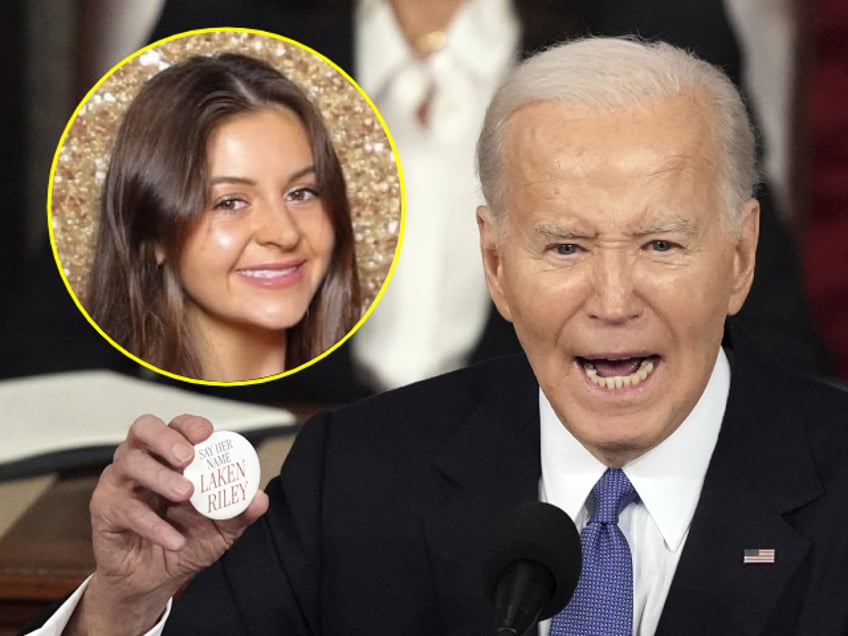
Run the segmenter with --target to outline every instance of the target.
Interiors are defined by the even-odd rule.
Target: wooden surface
[[[0,636],[9,636],[78,586],[93,569],[94,563],[91,546],[88,502],[97,480],[97,472],[35,478],[0,484]],[[262,471],[262,487],[276,474],[294,439],[293,432],[269,438],[257,445]]]

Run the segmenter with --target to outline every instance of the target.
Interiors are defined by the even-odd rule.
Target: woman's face
[[[187,296],[189,327],[213,341],[246,331],[283,331],[301,321],[328,268],[334,247],[334,233],[318,187],[309,140],[298,118],[288,110],[270,109],[237,115],[223,121],[210,135],[207,145],[208,192],[205,208],[192,226],[177,258],[176,271]]]

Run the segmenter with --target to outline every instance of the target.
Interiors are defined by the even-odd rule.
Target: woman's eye
[[[317,198],[320,196],[317,188],[309,186],[311,187],[298,187],[286,193],[286,200],[290,201],[301,202],[312,200]]]
[[[216,201],[213,206],[213,209],[218,210],[231,212],[240,210],[247,206],[247,202],[243,199],[236,197],[225,197]]]
[[[579,250],[579,246],[575,244],[569,244],[558,244],[554,246],[554,251],[559,255],[568,256],[576,254]]]

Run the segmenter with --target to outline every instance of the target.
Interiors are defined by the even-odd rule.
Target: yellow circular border
[[[406,201],[402,166],[393,138],[382,116],[368,95],[344,70],[319,52],[291,38],[261,30],[236,27],[217,27],[186,31],[154,42],[127,56],[106,72],[88,92],[71,115],[58,142],[50,170],[47,198],[48,227],[52,251],[60,275],[74,303],[86,319],[103,338],[128,358],[158,374],[189,383],[210,386],[243,386],[266,383],[297,373],[330,355],[350,338],[365,322],[381,299],[394,273],[403,241],[406,219]],[[224,51],[241,52],[269,62],[302,88],[321,111],[340,159],[348,188],[357,254],[357,267],[365,296],[362,316],[350,331],[326,351],[299,366],[275,375],[241,381],[225,382],[186,377],[157,367],[131,353],[112,339],[90,316],[80,300],[59,255],[57,238],[66,228],[57,231],[63,214],[54,217],[53,208],[57,171],[71,130],[80,120],[91,100],[121,103],[120,115],[112,123],[112,130],[98,129],[88,134],[97,134],[108,142],[104,153],[94,156],[88,152],[89,169],[97,185],[95,198],[88,193],[61,192],[59,205],[82,207],[87,201],[97,207],[115,132],[126,107],[145,81],[172,63],[192,54],[210,54]],[[350,139],[348,127],[341,126],[339,113],[333,113],[332,99],[311,89],[305,77],[313,73],[320,61],[355,90],[375,116],[391,152],[391,160],[397,171],[397,202],[391,206],[400,213],[388,221],[387,233],[394,234],[394,255],[386,271],[383,252],[376,251],[374,260],[366,262],[360,248],[361,243],[375,239],[371,220],[359,211],[374,204],[364,202],[370,193],[351,190],[351,183],[365,183],[375,175],[367,173],[367,163],[357,168],[347,155],[357,142]],[[136,83],[131,95],[97,94],[101,87],[131,62],[146,55],[152,58],[145,65],[150,65],[152,72]],[[171,62],[164,62],[154,49],[191,36],[208,36],[202,46],[181,55]],[[89,254],[85,267],[90,268],[96,241],[96,223],[99,219],[99,208],[91,214],[84,250]],[[224,35],[241,34],[242,43],[238,46],[217,42]],[[376,186],[381,197],[393,197],[391,185],[377,181]],[[267,55],[267,44],[250,36],[277,40],[275,55]],[[278,55],[289,61],[293,51],[299,51],[302,58],[289,65],[281,63]],[[366,143],[365,152],[383,152],[379,141]],[[77,272],[77,283],[84,283],[82,272]],[[374,281],[382,279],[377,290]],[[295,48],[279,48],[281,44]]]

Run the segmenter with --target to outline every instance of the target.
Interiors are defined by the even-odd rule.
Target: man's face
[[[675,430],[692,409],[706,386],[717,356],[726,315],[738,312],[751,285],[758,228],[758,205],[752,200],[745,205],[740,240],[732,239],[722,224],[715,149],[709,112],[695,95],[683,95],[657,102],[648,109],[604,114],[553,102],[535,102],[514,113],[506,125],[506,216],[497,220],[488,208],[477,210],[488,285],[499,310],[513,324],[541,387],[562,423],[593,454],[608,465],[621,465],[657,445]]]

